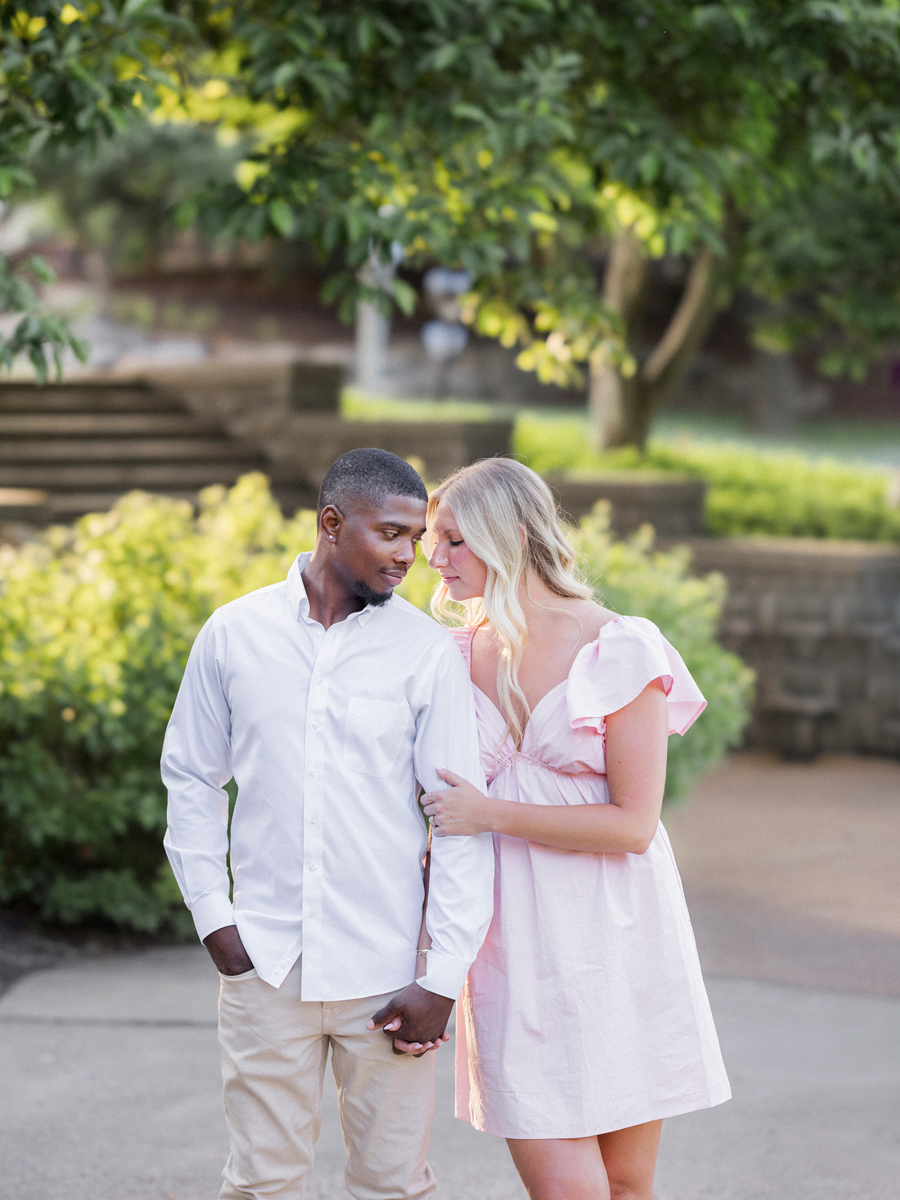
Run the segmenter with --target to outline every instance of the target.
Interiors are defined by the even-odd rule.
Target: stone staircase
[[[221,423],[194,414],[177,395],[153,387],[149,382],[91,381],[89,385],[75,383],[44,386],[0,384],[0,506],[8,510],[43,507],[51,521],[68,521],[87,512],[107,510],[125,492],[138,487],[162,495],[195,500],[198,490],[212,483],[231,484],[246,471],[267,469],[266,457],[256,448],[232,436]]]
[[[258,469],[270,477],[273,494],[285,512],[315,505],[318,489],[331,461],[344,452],[358,446],[379,446],[418,463],[427,479],[439,481],[464,462],[510,452],[511,421],[427,422],[344,420],[339,411],[344,368],[339,364],[311,361],[256,362],[219,360],[186,366],[154,368],[135,378],[87,378],[60,384],[0,383],[0,542],[5,525],[41,526],[108,509],[122,494],[138,489],[195,502],[199,491],[210,484],[232,485],[242,474]]]

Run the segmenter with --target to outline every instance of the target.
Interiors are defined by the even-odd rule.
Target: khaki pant
[[[306,1174],[313,1162],[313,1148],[321,1129],[321,1098],[329,1045],[348,1160],[345,1175],[347,1191],[358,1200],[425,1200],[433,1195],[436,1181],[426,1160],[434,1102],[434,1053],[418,1059],[393,1055],[390,1037],[365,1028],[366,1022],[392,994],[338,1002],[301,1001],[299,962],[279,989],[262,982],[254,971],[237,977],[220,977],[219,1024],[226,1120],[231,1146],[219,1200],[303,1200]]]

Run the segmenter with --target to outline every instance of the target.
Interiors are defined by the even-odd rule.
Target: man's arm
[[[492,915],[494,866],[492,836],[484,834],[456,839],[433,839],[426,924],[433,944],[427,957],[427,971],[420,981],[421,987],[456,1001],[469,969],[482,944]],[[434,791],[439,769],[448,768],[486,791],[478,743],[473,688],[462,656],[453,642],[448,640],[436,664],[430,690],[418,718],[414,753],[417,778],[426,791]]]
[[[493,841],[489,834],[433,841],[426,923],[431,945],[426,960],[426,971],[375,1015],[369,1027],[391,1027],[397,1042],[433,1044],[444,1034],[452,1007],[463,986],[468,969],[480,949],[491,918],[493,899]],[[472,687],[461,654],[449,640],[437,655],[432,672],[426,675],[426,692],[419,705],[414,752],[416,777],[427,791],[443,785],[436,771],[447,767],[483,788],[485,783],[479,754]]]
[[[162,777],[168,791],[167,830],[164,841],[167,855],[199,935],[222,974],[239,974],[253,967],[236,929],[229,893],[227,862],[228,798],[223,786],[231,777],[231,715],[223,689],[216,659],[216,634],[212,619],[204,626],[194,643],[165,736],[161,767]]]
[[[453,1002],[449,1000],[449,1008],[445,1011],[444,998],[411,985],[391,1000],[389,1004],[372,1018],[368,1024],[369,1029],[383,1028],[386,1033],[393,1033],[394,1053],[406,1053],[419,1058],[429,1050],[437,1048],[450,1037],[446,1032],[446,1024]],[[430,849],[425,864],[425,891],[420,929],[417,945],[415,981],[420,980],[427,970],[427,955],[432,945],[426,922],[430,872]],[[418,1036],[430,1036],[422,1033],[424,1028],[432,1029],[431,1020],[436,1028],[442,1025],[444,1032],[435,1034],[433,1040],[407,1042],[400,1031],[415,1024]]]

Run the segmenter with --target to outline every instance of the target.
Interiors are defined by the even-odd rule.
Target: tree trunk
[[[589,403],[592,449],[599,451],[628,443],[629,414],[633,406],[634,378],[625,377],[617,367],[598,355],[590,362]],[[630,229],[623,229],[612,242],[604,280],[603,299],[622,319],[626,343],[631,343],[636,327],[646,280],[646,261],[641,242]]]
[[[589,394],[592,448],[598,450],[631,444],[643,450],[653,416],[662,399],[684,375],[721,306],[725,262],[704,246],[693,260],[682,297],[659,343],[633,376],[627,379],[614,365],[597,360],[591,363]],[[604,298],[622,317],[628,341],[632,342],[638,309],[637,299],[624,284],[624,277],[629,274],[623,264],[626,256],[641,252],[637,239],[628,234],[631,245],[627,251],[620,247],[623,235],[616,239],[611,250],[604,287]],[[629,277],[635,277],[636,269],[632,266]],[[641,255],[642,271],[646,268]]]

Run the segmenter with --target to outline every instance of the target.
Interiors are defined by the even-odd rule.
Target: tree
[[[38,189],[52,199],[81,248],[101,255],[105,276],[154,266],[171,238],[174,212],[196,189],[199,180],[228,182],[242,156],[240,145],[220,146],[208,127],[132,120],[126,130],[107,140],[89,157],[79,148],[40,158],[32,167]]]
[[[328,255],[342,250],[347,266],[325,289],[350,314],[359,296],[409,308],[415,298],[401,277],[375,292],[360,272],[373,250],[386,258],[392,241],[404,245],[409,262],[464,266],[474,279],[467,315],[478,330],[522,347],[518,364],[548,380],[567,381],[587,365],[597,444],[643,443],[652,413],[686,368],[719,308],[738,285],[749,285],[770,301],[759,333],[770,345],[829,334],[827,366],[860,366],[899,328],[894,285],[878,259],[877,240],[885,228],[856,223],[836,238],[829,222],[835,212],[880,190],[880,218],[896,209],[900,10],[894,0],[735,0],[718,4],[676,0],[376,0],[337,5],[311,0],[211,0],[200,19],[212,55],[194,64],[196,83],[220,87],[224,104],[246,101],[242,128],[252,127],[254,104],[283,114],[283,135],[268,139],[242,163],[236,183],[198,201],[207,221],[251,236],[300,233]],[[687,266],[685,289],[662,338],[647,350],[636,343],[650,262],[664,255],[682,256]],[[826,259],[836,280],[849,273],[868,294],[867,313],[848,295],[838,301],[817,291]],[[805,223],[806,252],[790,252],[795,235],[783,214],[811,211],[813,197],[820,224]],[[864,280],[860,263],[875,260],[875,278]]]
[[[172,61],[173,36],[188,32],[186,20],[154,0],[81,0],[80,5],[49,0],[0,0],[0,200],[6,200],[14,190],[33,187],[32,161],[37,155],[77,149],[89,153],[103,140],[124,129],[141,108],[155,104],[158,86],[171,80],[171,70],[166,70],[166,55]],[[83,359],[87,348],[73,337],[65,322],[42,312],[36,285],[52,281],[52,270],[36,255],[16,265],[0,254],[0,311],[23,315],[10,336],[0,338],[0,366],[10,367],[17,354],[27,353],[40,379],[47,376],[49,353],[60,372],[60,352],[69,347]]]

